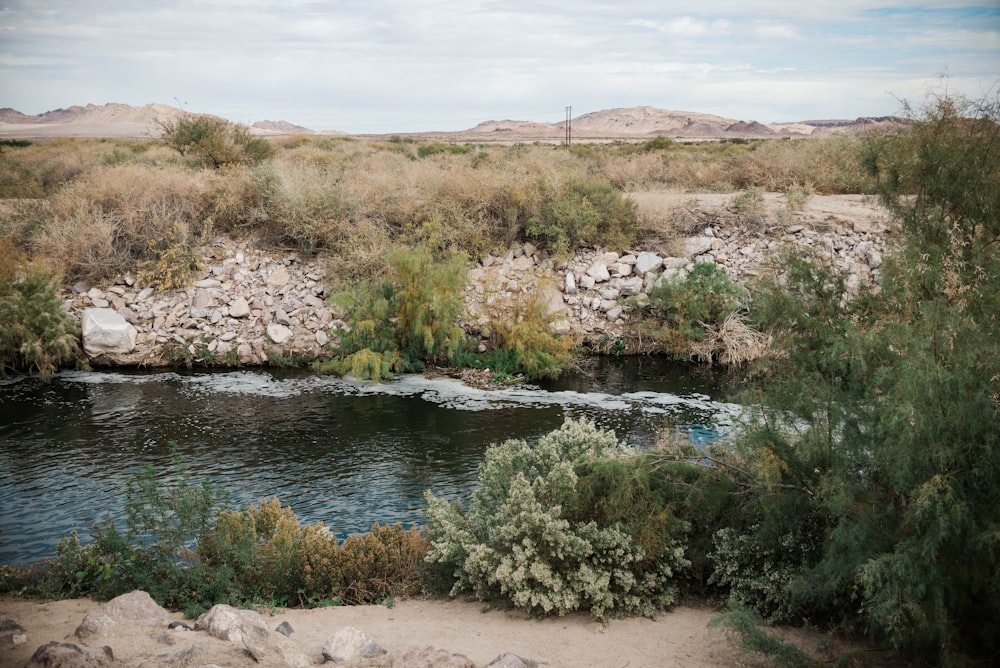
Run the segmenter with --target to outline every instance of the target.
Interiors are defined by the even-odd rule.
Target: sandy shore
[[[510,652],[549,668],[572,667],[696,667],[754,665],[753,657],[743,656],[724,640],[721,631],[706,627],[715,611],[706,607],[680,607],[653,620],[638,618],[616,620],[604,625],[587,616],[579,615],[536,620],[519,611],[485,610],[481,604],[467,601],[403,600],[390,607],[370,606],[262,611],[272,628],[286,620],[295,631],[289,638],[317,664],[322,663],[322,645],[337,629],[349,625],[364,631],[391,652],[411,647],[431,646],[467,656],[478,666],[484,666],[503,653]],[[6,640],[0,646],[0,666],[23,666],[37,647],[50,641],[81,642],[72,635],[84,616],[101,605],[86,598],[42,603],[6,597],[0,599],[0,621],[11,618],[27,630],[27,641],[17,646]],[[119,662],[158,651],[158,639],[147,634],[122,634],[90,643],[110,646]],[[244,665],[255,665],[248,656]]]

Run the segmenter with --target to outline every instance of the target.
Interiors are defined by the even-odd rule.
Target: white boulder
[[[84,310],[81,323],[84,352],[92,357],[104,354],[126,354],[132,352],[136,342],[137,330],[123,316],[108,308],[89,308]]]

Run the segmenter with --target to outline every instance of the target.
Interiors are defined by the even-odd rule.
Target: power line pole
[[[571,145],[571,137],[572,135],[571,130],[572,110],[572,106],[566,106],[566,119],[564,127],[565,131],[565,143],[567,146]]]

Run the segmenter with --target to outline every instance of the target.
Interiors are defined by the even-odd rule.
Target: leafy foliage
[[[162,140],[169,146],[184,155],[213,168],[218,168],[230,165],[252,165],[262,162],[273,155],[275,149],[264,139],[252,136],[246,126],[232,123],[224,119],[209,115],[199,115],[190,114],[161,123]]]
[[[604,179],[581,180],[569,181],[557,195],[543,202],[538,213],[527,222],[526,233],[531,237],[541,240],[556,254],[571,253],[582,245],[600,244],[616,248],[626,248],[634,239],[636,231],[636,217],[634,204]]]
[[[651,314],[663,320],[664,325],[659,334],[668,350],[681,353],[693,342],[702,340],[708,327],[722,323],[726,318],[740,310],[746,298],[746,291],[731,280],[722,268],[711,262],[695,263],[685,275],[662,279],[649,291],[649,309]]]
[[[741,448],[746,466],[767,490],[745,508],[775,536],[794,535],[802,558],[785,562],[764,601],[739,585],[767,558],[765,542],[727,534],[717,547],[722,563],[740,566],[717,577],[729,580],[737,597],[771,615],[782,598],[800,615],[866,631],[922,658],[952,664],[994,656],[1000,649],[998,530],[1000,521],[1000,240],[997,212],[1000,208],[1000,105],[995,101],[974,105],[951,98],[939,98],[901,135],[872,141],[866,160],[883,199],[903,225],[900,247],[885,265],[880,293],[846,297],[844,279],[819,260],[787,261],[785,274],[756,292],[756,323],[775,332],[784,355],[772,361],[764,387],[763,403],[776,409],[746,433]]]
[[[457,324],[463,310],[461,292],[465,279],[464,263],[458,258],[437,261],[428,247],[420,246],[413,248],[397,247],[385,258],[393,270],[393,276],[379,284],[365,283],[355,285],[351,291],[339,294],[336,298],[347,310],[351,331],[340,340],[340,359],[324,365],[320,369],[343,373],[350,371],[360,378],[370,378],[377,381],[397,371],[419,369],[427,362],[450,362],[465,343],[466,332]]]
[[[186,226],[175,223],[164,236],[151,242],[150,251],[156,258],[139,262],[138,281],[165,290],[183,287],[189,284],[191,272],[202,268],[198,250],[198,242],[206,244],[212,228],[210,223],[205,225],[200,238],[193,238]]]
[[[40,264],[24,261],[11,244],[0,241],[0,376],[9,370],[28,372],[37,371],[42,377],[48,377],[62,364],[81,360],[78,327],[62,309],[58,295],[59,281]]]
[[[544,303],[534,295],[515,300],[510,310],[497,311],[490,318],[488,327],[492,333],[491,348],[482,354],[470,352],[461,356],[457,361],[464,366],[490,369],[496,378],[507,379],[520,375],[533,379],[558,377],[573,361],[574,339],[553,332],[552,317],[547,313]]]
[[[625,614],[652,614],[676,601],[675,572],[685,567],[682,543],[683,527],[674,527],[674,531],[661,538],[667,546],[657,554],[648,554],[639,540],[625,530],[627,523],[580,506],[579,479],[573,465],[595,458],[619,458],[629,456],[628,449],[617,442],[613,433],[597,430],[591,422],[567,420],[560,429],[548,434],[532,445],[515,439],[490,448],[479,470],[480,485],[467,511],[427,493],[430,547],[428,560],[453,568],[453,594],[469,590],[483,600],[504,600],[538,615],[586,610],[599,618]]]

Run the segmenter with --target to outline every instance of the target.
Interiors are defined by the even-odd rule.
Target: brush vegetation
[[[378,528],[347,546],[316,527],[302,527],[275,501],[238,512],[206,513],[211,489],[194,485],[163,495],[145,472],[130,487],[130,522],[124,534],[100,525],[90,546],[68,537],[43,578],[4,578],[6,589],[41,582],[50,593],[103,595],[148,583],[160,599],[198,608],[217,600],[364,601],[421,586],[514,605],[540,615],[584,610],[600,618],[657,612],[687,593],[731,601],[720,623],[736,640],[786,666],[816,661],[763,629],[762,623],[804,624],[876,642],[873,663],[892,661],[890,649],[919,664],[989,665],[1000,651],[1000,128],[1000,102],[931,97],[902,133],[872,138],[677,145],[671,142],[564,148],[525,146],[420,151],[418,144],[303,138],[278,143],[276,156],[262,165],[197,169],[160,145],[80,170],[50,193],[34,168],[54,159],[49,146],[3,147],[4,170],[18,164],[23,192],[45,193],[48,205],[14,207],[3,232],[19,250],[54,258],[72,276],[101,272],[55,234],[73,215],[85,238],[107,226],[123,258],[150,260],[152,235],[177,225],[251,233],[323,253],[369,282],[356,285],[343,363],[371,375],[456,355],[451,262],[530,235],[548,244],[605,243],[624,230],[592,230],[591,204],[628,219],[628,207],[607,193],[662,185],[784,190],[791,207],[812,192],[855,192],[869,186],[901,225],[898,244],[886,257],[880,285],[852,293],[826,254],[788,254],[752,291],[752,300],[703,267],[667,288],[651,306],[676,323],[709,318],[721,332],[739,315],[772,338],[771,354],[759,363],[751,404],[762,407],[728,441],[701,448],[671,437],[655,449],[634,452],[586,422],[571,422],[533,444],[511,440],[491,448],[479,470],[479,485],[467,499],[448,503],[429,494],[426,531]],[[61,164],[80,164],[73,151],[115,156],[114,145],[68,141]],[[180,545],[197,545],[198,562],[179,569]],[[122,187],[124,182],[170,184],[140,192]],[[823,656],[824,664],[865,658]]]
[[[168,125],[161,141],[62,139],[0,147],[0,196],[4,201],[0,232],[30,256],[46,258],[68,281],[108,279],[162,257],[164,238],[197,239],[205,232],[257,237],[261,243],[281,244],[325,256],[341,282],[380,278],[391,270],[384,259],[393,247],[425,244],[451,255],[463,253],[471,259],[528,239],[559,255],[589,244],[622,251],[641,242],[647,226],[625,193],[663,188],[732,191],[754,188],[790,192],[807,184],[816,193],[859,193],[868,181],[861,164],[861,140],[846,138],[799,141],[706,142],[686,145],[656,139],[646,143],[561,147],[544,145],[482,146],[304,136],[268,141],[251,137],[244,127],[206,116],[187,116]]]

